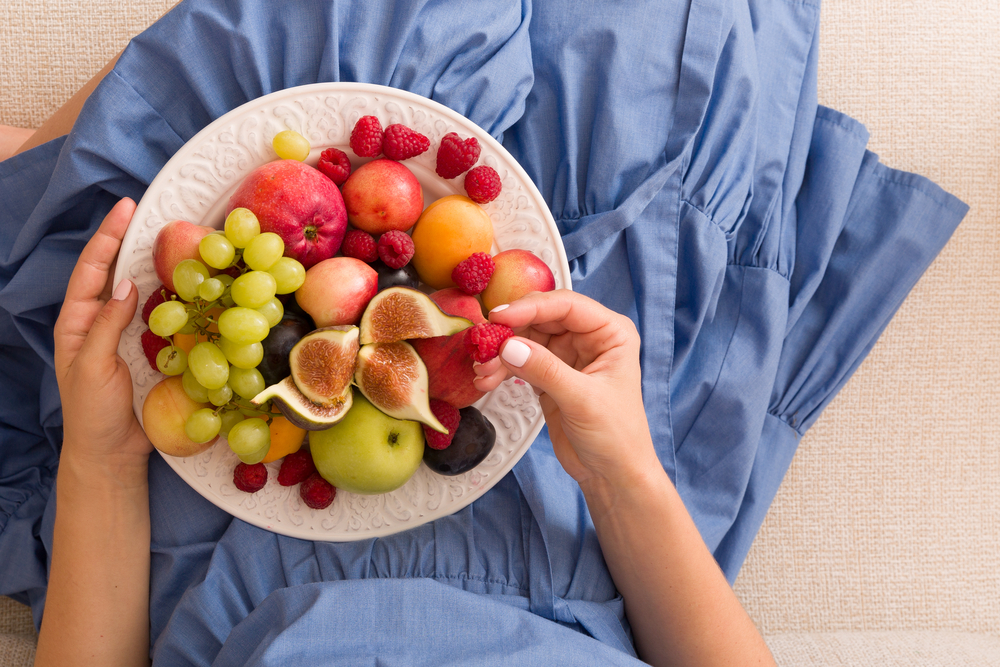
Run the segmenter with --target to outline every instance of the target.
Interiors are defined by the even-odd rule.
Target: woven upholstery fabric
[[[844,636],[807,634],[827,631],[950,630],[1000,636],[1000,408],[995,399],[1000,383],[1000,156],[1000,0],[823,0],[819,101],[863,121],[872,133],[871,146],[889,166],[925,174],[973,207],[945,250],[914,290],[863,365],[804,440],[735,586],[739,597],[785,664],[849,664],[791,661],[795,641],[803,642],[803,650],[828,650]],[[139,31],[172,6],[175,0],[134,0],[130,2],[50,0],[0,2],[0,124],[37,127]],[[0,665],[31,663],[7,661],[0,642]],[[963,636],[970,644],[990,638]],[[914,664],[876,661],[866,664]],[[8,610],[0,603],[0,620]]]
[[[854,667],[858,665],[876,665],[884,667],[1000,667],[1000,638],[963,632],[929,632],[897,631],[891,632],[815,632],[781,634],[769,636],[766,641],[779,667]]]
[[[0,596],[0,667],[28,667],[33,663],[35,654],[36,637],[31,615],[30,609],[26,606],[16,602],[7,597]]]

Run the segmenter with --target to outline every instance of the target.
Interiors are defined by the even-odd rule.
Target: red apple
[[[391,230],[407,231],[416,223],[423,210],[423,197],[420,183],[408,168],[396,161],[383,158],[364,164],[352,173],[342,187],[342,193],[351,225],[377,236]]]
[[[230,199],[226,214],[239,207],[248,208],[258,217],[262,232],[274,232],[282,238],[285,246],[285,255],[297,259],[306,269],[333,256],[339,249],[346,232],[347,220],[343,197],[334,183],[315,168],[295,160],[277,160],[265,164],[251,172],[244,180]]]
[[[334,257],[320,262],[306,271],[305,283],[294,293],[297,304],[312,317],[317,327],[357,324],[370,301],[378,291],[378,274],[371,266],[360,260],[348,257]]]
[[[511,249],[499,253],[493,257],[495,269],[486,288],[480,295],[484,307],[487,312],[500,305],[510,303],[533,291],[545,292],[555,289],[554,277],[548,266],[539,258],[529,251],[520,249]]]
[[[467,407],[483,396],[483,392],[478,391],[473,384],[476,375],[473,369],[473,360],[464,347],[465,330],[452,335],[410,341],[426,366],[428,373],[428,396],[445,401],[457,408]],[[478,300],[455,287],[431,293],[431,298],[446,314],[464,317],[477,324],[486,322]]]
[[[163,226],[158,233],[153,243],[152,252],[154,267],[158,277],[164,286],[171,290],[175,291],[172,279],[174,269],[182,260],[189,259],[201,260],[199,252],[199,242],[205,236],[213,232],[213,228],[198,225],[182,220],[176,220]],[[216,273],[214,269],[209,268],[210,273]]]

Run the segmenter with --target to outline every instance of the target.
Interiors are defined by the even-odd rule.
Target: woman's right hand
[[[511,374],[531,384],[539,396],[556,456],[569,474],[581,485],[596,481],[605,481],[617,486],[649,471],[663,471],[652,444],[642,399],[639,355],[640,338],[631,320],[610,310],[586,296],[566,290],[530,294],[488,315],[491,322],[511,326],[517,335],[504,342],[499,357],[477,366],[476,387],[482,391],[492,390]]]

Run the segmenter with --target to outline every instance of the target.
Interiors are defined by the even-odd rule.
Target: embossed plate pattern
[[[404,162],[423,184],[426,204],[447,194],[464,194],[462,177],[446,182],[434,173],[436,149],[446,132],[476,137],[482,148],[480,163],[495,167],[503,183],[502,195],[485,207],[495,227],[495,251],[517,248],[529,249],[545,261],[554,274],[557,288],[570,288],[569,268],[558,232],[541,194],[508,152],[487,133],[457,113],[431,100],[401,90],[365,84],[323,83],[287,89],[254,100],[222,116],[197,134],[168,161],[142,198],[124,240],[116,269],[115,283],[127,276],[138,286],[140,306],[158,285],[150,251],[158,229],[175,218],[221,228],[226,201],[245,175],[258,166],[276,158],[270,142],[279,131],[290,129],[302,133],[314,147],[307,162],[315,166],[322,150],[333,145],[353,154],[348,147],[350,130],[362,115],[376,115],[384,125],[402,123],[430,138],[431,150]],[[274,532],[307,540],[348,541],[392,534],[459,511],[487,491],[516,464],[542,427],[543,415],[531,387],[510,379],[476,404],[497,428],[497,444],[488,458],[473,470],[453,478],[438,475],[422,465],[408,483],[391,493],[368,497],[339,491],[333,504],[325,510],[313,510],[302,504],[297,487],[281,487],[276,480],[279,462],[269,464],[268,485],[254,495],[241,492],[232,484],[232,471],[238,460],[223,439],[200,455],[184,458],[163,456],[170,466],[201,495],[235,517]],[[130,367],[134,386],[134,409],[140,420],[147,391],[164,377],[150,368],[141,349],[140,336],[145,326],[138,311],[118,349]],[[355,167],[368,160],[352,159]]]

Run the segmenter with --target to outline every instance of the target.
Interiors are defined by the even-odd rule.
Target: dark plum
[[[268,386],[276,384],[290,375],[289,354],[293,346],[303,337],[314,329],[313,323],[294,314],[290,314],[286,310],[286,315],[278,324],[271,328],[266,338],[262,341],[263,351],[263,359],[257,368]]]
[[[417,288],[419,284],[419,279],[416,271],[411,262],[398,269],[393,269],[380,260],[377,260],[370,265],[376,270],[378,277],[378,282],[377,289],[380,291],[389,287],[398,286],[404,286]]]
[[[496,431],[494,426],[477,408],[469,406],[460,410],[460,421],[451,444],[443,450],[436,450],[429,447],[424,448],[423,460],[431,470],[440,474],[451,476],[458,475],[472,469],[484,460],[493,449],[496,439]]]
[[[304,311],[295,299],[294,295],[287,295],[287,297],[283,302],[285,318],[296,317],[302,320],[310,326],[310,331],[316,328],[310,315]]]

